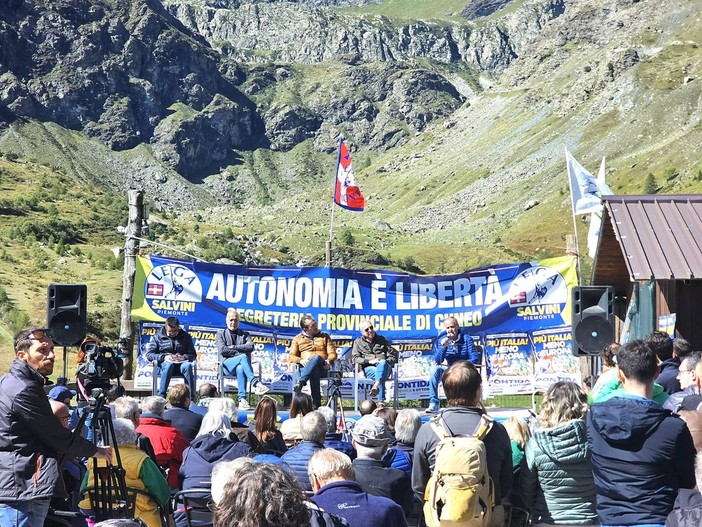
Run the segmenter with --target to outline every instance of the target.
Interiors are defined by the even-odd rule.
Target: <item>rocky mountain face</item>
[[[236,162],[238,152],[264,148],[287,151],[310,139],[320,153],[333,150],[338,135],[343,132],[373,150],[385,150],[397,146],[435,120],[449,116],[482,88],[480,79],[497,76],[539,32],[543,25],[564,11],[564,0],[530,0],[507,15],[478,25],[471,22],[444,23],[419,21],[397,25],[382,17],[345,15],[332,7],[367,5],[367,1],[186,1],[6,0],[0,1],[0,116],[7,123],[22,119],[49,121],[98,139],[114,151],[128,151],[145,144],[156,161],[196,183]],[[465,15],[474,18],[504,5],[487,0]],[[321,78],[313,65],[333,65]],[[463,73],[450,75],[452,69]]]

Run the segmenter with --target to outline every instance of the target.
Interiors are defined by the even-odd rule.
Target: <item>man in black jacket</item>
[[[14,342],[16,356],[8,373],[0,379],[0,526],[5,527],[42,527],[49,508],[49,503],[57,484],[61,487],[61,481],[58,469],[58,458],[64,454],[70,457],[92,457],[112,461],[111,447],[98,447],[63,426],[53,412],[43,387],[53,370],[55,357],[53,342],[45,329],[30,327],[18,332]]]
[[[160,367],[160,382],[158,395],[165,398],[172,375],[177,369],[182,374],[185,381],[190,389],[190,393],[195,393],[195,384],[193,363],[196,359],[196,354],[191,335],[181,328],[178,318],[173,316],[167,318],[164,325],[146,346],[146,356],[149,361],[157,361]]]
[[[229,308],[226,317],[226,328],[217,332],[215,344],[219,354],[219,359],[222,363],[224,376],[237,376],[239,410],[246,411],[250,409],[247,399],[246,382],[250,381],[255,394],[261,396],[268,392],[269,388],[263,384],[253,371],[251,361],[251,353],[254,347],[250,334],[239,327],[239,315],[235,308]]]

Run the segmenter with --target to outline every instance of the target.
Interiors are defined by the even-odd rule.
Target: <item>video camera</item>
[[[327,377],[330,383],[334,384],[336,386],[341,386],[343,381],[343,373],[342,371],[334,370],[328,370],[327,375]]]
[[[100,345],[100,343],[94,340],[86,340],[81,345],[81,350],[85,355],[85,361],[78,365],[77,375],[86,389],[90,391],[97,388],[101,388],[105,389],[110,388],[110,379],[118,379],[122,376],[124,369],[123,359],[114,348]]]

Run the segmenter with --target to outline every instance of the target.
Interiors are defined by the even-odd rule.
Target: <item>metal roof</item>
[[[593,274],[593,283],[611,283],[612,274],[619,274],[620,279],[623,272],[622,263],[626,266],[630,281],[649,280],[679,280],[702,279],[702,195],[638,195],[620,196],[613,195],[603,197],[605,211]]]

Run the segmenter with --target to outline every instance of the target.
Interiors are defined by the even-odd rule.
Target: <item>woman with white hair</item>
[[[113,422],[115,436],[127,487],[146,491],[150,493],[153,499],[143,494],[136,495],[135,517],[143,520],[148,527],[161,527],[161,521],[157,504],[166,505],[170,497],[169,488],[166,480],[155,463],[151,460],[147,454],[136,446],[136,432],[133,424],[130,420],[123,418],[115,418]],[[93,464],[89,463],[86,477],[81,491],[94,484],[93,471]],[[90,500],[87,494],[80,504],[80,508],[90,517]],[[97,466],[104,466],[104,461],[99,461]]]
[[[183,454],[183,461],[180,468],[179,475],[182,490],[197,488],[210,488],[212,468],[216,463],[248,456],[251,448],[246,444],[240,441],[233,431],[229,417],[224,413],[210,407],[202,421],[198,434]]]

